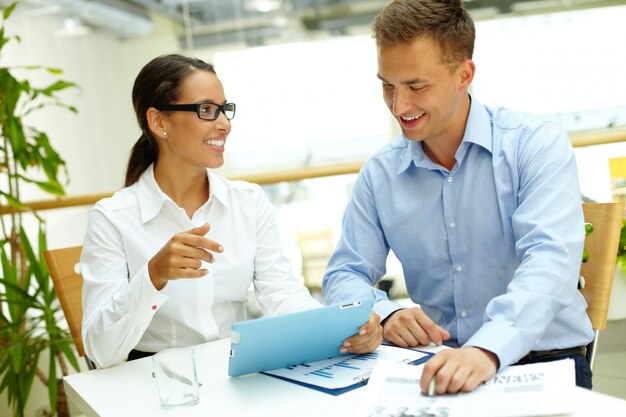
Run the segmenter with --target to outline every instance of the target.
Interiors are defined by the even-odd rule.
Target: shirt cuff
[[[389,315],[398,310],[406,308],[406,307],[394,302],[387,300],[380,300],[374,304],[372,310],[378,314],[381,318],[381,322],[385,320]]]
[[[132,309],[134,317],[139,320],[146,320],[150,321],[156,312],[169,298],[169,296],[156,289],[150,278],[147,266],[147,263],[130,282],[131,285],[137,285],[137,291],[130,291],[137,296],[136,297],[131,304],[135,307]]]
[[[523,357],[530,349],[524,347],[527,345],[520,337],[520,331],[512,327],[491,321],[483,324],[480,329],[462,346],[472,346],[484,349],[493,353],[498,357],[499,363],[499,371]]]

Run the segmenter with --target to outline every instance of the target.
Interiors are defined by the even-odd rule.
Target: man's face
[[[468,109],[462,106],[467,96],[467,89],[472,79],[474,68],[470,59],[463,61],[452,73],[449,66],[442,62],[440,49],[437,43],[429,38],[421,37],[411,42],[378,47],[378,76],[382,81],[384,101],[400,125],[403,133],[408,140],[427,141],[439,138],[461,141]],[[461,138],[453,137],[459,134],[460,127]]]

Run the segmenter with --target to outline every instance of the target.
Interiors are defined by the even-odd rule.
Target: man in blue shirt
[[[373,29],[378,49],[378,77],[382,82],[384,100],[401,127],[403,135],[379,151],[363,166],[344,216],[342,238],[330,261],[324,281],[324,291],[327,303],[375,296],[375,311],[382,317],[384,339],[404,347],[443,342],[458,349],[445,349],[426,363],[421,382],[422,392],[427,392],[430,379],[436,375],[436,393],[470,391],[508,365],[572,357],[576,363],[577,384],[591,388],[591,372],[585,358],[585,347],[594,337],[585,302],[576,288],[584,240],[583,216],[574,154],[567,136],[555,123],[541,122],[528,114],[486,107],[467,92],[476,70],[472,58],[475,34],[473,22],[459,0],[395,0],[375,18]],[[385,294],[373,287],[385,273],[386,260],[390,248],[402,263],[408,294],[421,308],[405,308],[388,300]]]

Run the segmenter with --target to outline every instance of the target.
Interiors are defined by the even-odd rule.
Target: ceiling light
[[[63,19],[61,23],[61,27],[54,31],[54,35],[60,37],[76,37],[86,35],[91,32],[91,28],[85,24],[80,18],[74,16],[70,16]]]
[[[244,0],[244,9],[248,11],[253,11],[266,13],[272,11],[279,9],[281,6],[281,0]]]

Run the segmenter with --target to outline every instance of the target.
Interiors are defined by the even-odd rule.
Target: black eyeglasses
[[[205,120],[215,120],[219,117],[219,113],[222,112],[228,120],[232,120],[234,118],[236,110],[236,103],[226,103],[222,105],[211,103],[200,103],[198,104],[170,104],[157,107],[158,110],[188,111],[195,112],[200,119]]]

